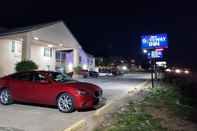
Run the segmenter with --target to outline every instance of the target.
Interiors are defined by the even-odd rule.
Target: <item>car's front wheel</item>
[[[74,106],[73,97],[66,93],[64,93],[60,95],[57,100],[57,104],[58,108],[61,112],[68,113],[75,111],[74,110]]]
[[[0,91],[0,103],[4,105],[8,105],[12,103],[12,97],[10,91],[6,88]]]

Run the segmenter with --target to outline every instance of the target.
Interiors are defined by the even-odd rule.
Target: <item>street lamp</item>
[[[148,51],[145,49],[143,49],[143,53],[146,54]]]

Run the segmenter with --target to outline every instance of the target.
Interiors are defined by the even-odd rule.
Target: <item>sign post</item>
[[[158,80],[157,72],[157,68],[156,63],[157,59],[162,59],[163,57],[163,53],[162,51],[166,48],[168,48],[167,34],[155,34],[157,35],[153,35],[143,36],[141,38],[141,48],[142,50],[146,50],[147,57],[151,62],[151,75],[152,87],[154,87],[154,79]],[[155,74],[155,79],[154,76],[154,72]]]

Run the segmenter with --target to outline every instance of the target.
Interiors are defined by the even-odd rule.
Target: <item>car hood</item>
[[[98,86],[90,83],[82,82],[74,81],[76,82],[69,83],[65,83],[65,85],[73,87],[73,88],[85,90],[89,92],[101,91],[102,89]]]

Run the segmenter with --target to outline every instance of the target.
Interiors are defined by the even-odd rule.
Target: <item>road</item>
[[[68,113],[66,114],[59,112],[56,108],[28,105],[18,104],[14,104],[12,105],[6,106],[0,105],[0,131],[62,131],[66,128],[70,127],[73,124],[82,119],[89,118],[95,113],[95,110],[89,111],[76,111],[72,113]],[[150,74],[140,73],[136,73],[134,74],[128,74],[123,76],[113,77],[103,77],[95,79],[93,78],[84,79],[80,79],[80,81],[88,82],[93,83],[100,86],[103,90],[104,94],[104,97],[106,97],[108,102],[110,101],[114,101],[119,98],[128,94],[128,90],[132,88],[134,88],[148,79],[150,79]]]

